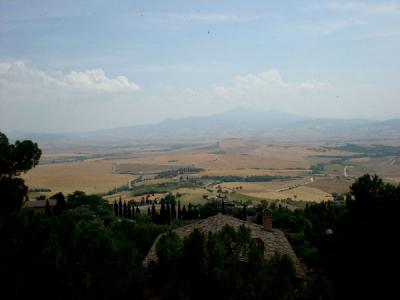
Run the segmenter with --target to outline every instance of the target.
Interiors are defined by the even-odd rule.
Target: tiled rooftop
[[[196,223],[191,224],[172,230],[182,238],[188,236],[195,228],[203,232],[218,232],[226,225],[232,226],[237,231],[241,225],[243,225],[250,229],[252,238],[257,238],[263,241],[264,245],[264,255],[266,259],[272,256],[276,253],[283,255],[285,254],[291,257],[295,267],[297,276],[303,278],[304,276],[304,270],[290,244],[286,238],[283,232],[277,229],[273,229],[272,231],[266,231],[263,226],[248,222],[226,215],[219,214],[202,220]],[[144,266],[146,266],[152,261],[157,261],[156,248],[157,241],[162,236],[160,235],[153,244],[143,262]]]

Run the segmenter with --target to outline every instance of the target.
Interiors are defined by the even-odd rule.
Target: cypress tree
[[[140,210],[138,206],[136,208],[136,215],[140,214]]]
[[[128,219],[132,219],[132,213],[131,206],[128,202],[127,209],[127,215]]]
[[[124,201],[123,206],[123,215],[124,217],[128,217],[128,215],[126,201]]]
[[[118,210],[118,216],[121,217],[123,216],[123,208],[122,201],[121,197],[119,197]]]
[[[135,219],[135,207],[133,204],[131,208],[132,212],[132,220]]]
[[[224,200],[221,200],[221,213],[224,214],[225,214]]]
[[[114,204],[114,213],[115,217],[118,217],[118,205],[115,199]]]
[[[193,217],[193,211],[191,203],[189,203],[188,208],[187,218],[190,219],[194,218]]]
[[[150,205],[149,207],[148,205],[148,215],[150,218],[151,214]]]
[[[169,203],[167,201],[166,210],[166,217],[167,223],[170,223],[171,217],[171,207]]]
[[[161,200],[160,217],[160,222],[163,224],[167,222],[167,216],[166,218],[167,212],[166,214],[166,209],[164,201],[164,199]]]
[[[151,210],[151,214],[153,222],[157,221],[156,220],[156,215],[157,217],[155,206],[153,203]]]
[[[175,200],[171,205],[171,219],[175,220],[177,216],[176,211]]]
[[[181,210],[180,199],[178,202],[178,219],[181,220],[182,218],[182,214]]]
[[[186,220],[188,216],[186,215],[188,214],[186,209],[185,204],[182,209],[182,219],[185,220]]]
[[[243,206],[242,220],[243,219],[245,222],[247,219],[247,208],[245,203]]]
[[[47,216],[51,215],[51,209],[49,203],[48,199],[47,201],[46,199],[45,209],[45,213]]]

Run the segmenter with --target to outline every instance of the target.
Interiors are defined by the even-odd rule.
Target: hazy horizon
[[[381,120],[400,118],[399,83],[400,58],[400,1],[353,1],[250,1],[120,1],[116,4],[104,1],[42,1],[34,5],[26,1],[0,1],[0,131],[49,132],[82,132],[154,123],[169,119],[210,115],[241,107],[258,111],[279,111],[308,117]]]

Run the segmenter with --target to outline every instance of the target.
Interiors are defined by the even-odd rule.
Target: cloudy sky
[[[225,111],[239,106],[259,110],[277,110],[309,116],[348,118],[390,119],[400,117],[400,1],[303,1],[199,0],[71,1],[44,0],[36,1],[0,0],[0,131],[17,131],[64,132],[83,131],[156,122],[168,118],[210,114]]]

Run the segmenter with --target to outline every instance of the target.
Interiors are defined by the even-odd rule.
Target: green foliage
[[[317,164],[315,165],[311,165],[310,170],[311,168],[311,173],[314,174],[319,174],[323,172],[325,168],[324,165],[325,164]]]
[[[237,232],[232,227],[226,226],[220,232],[204,234],[196,229],[187,237],[182,240],[174,233],[169,233],[161,237],[157,245],[157,251],[159,258],[159,263],[152,271],[152,281],[158,283],[154,285],[155,293],[162,299],[203,299],[207,298],[220,299],[292,299],[295,286],[294,268],[290,258],[283,256],[274,256],[269,261],[264,260],[262,251],[256,247],[255,242],[251,239],[249,230],[242,226]]]
[[[7,136],[0,132],[0,177],[6,176],[10,177],[14,176],[18,176],[21,172],[25,172],[36,166],[38,163],[41,155],[41,151],[36,143],[29,140],[21,141],[16,141],[15,144],[10,144]]]
[[[0,215],[14,211],[17,211],[22,205],[23,201],[27,194],[28,188],[24,183],[24,181],[20,178],[13,178],[16,176],[20,175],[21,172],[25,172],[34,167],[38,164],[41,155],[41,151],[36,143],[28,140],[22,141],[16,141],[15,144],[10,144],[7,136],[0,132]]]
[[[161,178],[171,178],[175,177],[179,175],[187,174],[198,173],[204,171],[204,169],[193,167],[187,167],[183,168],[180,168],[172,170],[163,171],[158,173],[155,177],[156,179]]]
[[[267,175],[253,176],[244,176],[246,177],[240,176],[210,176],[206,175],[208,176],[202,176],[202,179],[205,179],[220,182],[267,182],[275,180],[285,180],[299,178],[298,176],[271,176]]]
[[[341,146],[336,147],[335,149],[337,150],[350,152],[366,154],[366,155],[371,156],[379,157],[384,156],[396,156],[400,155],[400,147],[383,145],[367,145],[369,146],[348,143],[348,144]]]

